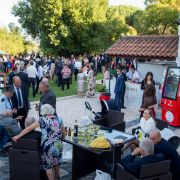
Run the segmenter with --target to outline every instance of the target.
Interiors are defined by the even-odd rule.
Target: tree
[[[6,28],[0,28],[0,49],[6,51],[4,52],[8,52],[10,54],[15,55],[20,53],[24,53],[26,50],[26,48],[29,48],[29,43],[28,45],[24,38],[21,34],[21,33],[20,29],[13,24],[10,24],[9,27],[10,27],[10,31]]]
[[[44,52],[54,54],[58,53],[63,54],[69,54],[72,52],[77,54],[86,52],[87,53],[93,53],[98,52],[104,50],[120,37],[120,35],[129,34],[136,32],[132,27],[128,26],[125,21],[125,16],[130,13],[125,11],[129,8],[119,8],[118,15],[111,18],[109,14],[113,15],[113,11],[112,7],[109,7],[108,0],[23,0],[18,3],[13,9],[13,14],[19,17],[19,21],[29,34],[31,34],[34,38],[39,37],[41,41],[40,45]]]
[[[175,7],[175,4],[172,4],[173,2],[175,3],[175,1],[171,0],[166,0],[166,4],[164,0],[162,4],[159,0],[156,1],[148,1],[149,4],[145,10],[146,11],[137,11],[126,19],[128,24],[132,26],[137,30],[138,34],[157,34],[162,35],[167,34],[165,35],[176,34],[177,32],[177,25],[176,21],[178,20],[178,10],[179,6]],[[177,4],[179,3],[177,0]]]

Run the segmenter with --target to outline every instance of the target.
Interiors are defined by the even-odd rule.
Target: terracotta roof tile
[[[106,52],[107,54],[112,56],[129,57],[138,58],[136,57],[146,58],[173,59],[175,59],[177,55],[178,45],[178,35],[167,36],[151,35],[147,35],[145,36],[134,36],[124,37],[119,40],[113,44],[110,48],[108,48]]]

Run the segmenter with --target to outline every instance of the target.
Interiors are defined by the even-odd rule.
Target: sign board
[[[124,101],[126,107],[136,108],[140,108],[141,104],[142,106],[142,101],[143,91],[141,89],[141,85],[139,84],[131,83],[127,82],[126,85],[125,100],[124,98],[125,103]]]
[[[142,104],[143,90],[141,90],[141,84],[134,83],[128,82],[126,82],[126,89],[124,101],[124,105],[129,108],[140,108],[140,107]],[[110,84],[110,88],[111,98],[114,99],[115,97],[114,91],[116,80],[114,77],[112,80],[111,78]],[[159,86],[155,86],[156,88],[156,93],[157,103],[160,104],[161,95],[159,90]],[[109,86],[109,81],[107,80],[106,85],[107,90]]]

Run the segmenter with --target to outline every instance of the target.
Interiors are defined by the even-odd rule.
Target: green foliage
[[[180,9],[180,0],[146,0],[145,2],[147,6],[145,10],[140,10],[137,8],[130,6],[109,6],[108,0],[23,0],[13,7],[13,14],[19,17],[19,21],[24,29],[35,38],[36,37],[40,38],[41,42],[40,47],[45,53],[52,54],[62,54],[66,55],[72,53],[76,54],[89,53],[97,53],[105,50],[114,42],[122,36],[132,35],[159,34],[166,34],[168,35],[177,33],[177,27],[176,22],[178,18],[178,12]]]
[[[68,54],[73,53],[77,54],[86,52],[87,53],[94,53],[102,51],[106,49],[115,41],[120,38],[121,35],[133,34],[136,33],[135,29],[127,25],[125,21],[125,17],[136,10],[133,8],[128,9],[128,7],[118,7],[116,10],[116,14],[114,7],[109,7],[108,0],[21,0],[17,5],[13,7],[13,14],[19,17],[19,21],[29,34],[30,34],[34,37],[39,37],[41,40],[41,47],[44,52],[54,54]]]
[[[126,18],[126,22],[131,26],[132,26],[137,30],[138,34],[153,34],[162,35],[167,34],[165,35],[177,34],[177,23],[180,6],[180,1],[178,0],[148,0],[146,1],[147,7],[145,11],[137,11],[132,15]]]
[[[20,53],[23,53],[32,52],[33,49],[34,51],[35,44],[31,41],[27,41],[25,37],[23,36],[20,28],[15,26],[15,24],[14,23],[10,23],[8,27],[10,28],[8,28],[4,27],[0,28],[0,50],[2,50],[10,54],[11,55],[16,55]]]
[[[99,92],[106,92],[106,86],[101,85],[103,84],[100,84],[96,85],[96,90]]]
[[[161,34],[159,35],[166,34],[168,35],[177,33],[177,26],[176,22],[178,18],[178,13],[180,9],[180,0],[146,0],[146,10],[141,10],[131,6],[109,6],[108,0],[23,0],[13,7],[13,14],[19,17],[19,21],[21,24],[31,36],[40,38],[41,42],[40,46],[43,52],[50,54],[62,54],[66,55],[72,53],[76,54],[101,52],[107,49],[108,47],[122,36],[132,35]],[[14,29],[14,33],[18,33],[18,29]]]
[[[20,52],[24,52],[25,48],[24,43],[24,39],[21,35],[19,29],[16,27],[12,27],[10,32],[9,30],[8,32],[8,29],[4,27],[2,28],[0,28],[0,50],[4,50],[4,51],[9,53],[10,54],[14,55],[20,53]]]

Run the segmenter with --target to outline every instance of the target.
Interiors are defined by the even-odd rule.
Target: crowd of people
[[[20,56],[10,60],[0,61],[1,69],[1,76],[7,74],[7,83],[4,88],[4,93],[0,98],[0,134],[1,132],[0,141],[0,155],[3,156],[7,155],[6,146],[8,142],[12,140],[17,141],[21,137],[38,127],[40,127],[42,135],[41,138],[41,168],[46,171],[47,176],[49,180],[59,179],[59,166],[62,153],[62,145],[61,140],[64,136],[65,132],[62,119],[57,116],[56,109],[56,96],[49,86],[49,80],[55,80],[57,86],[60,86],[63,92],[66,84],[69,90],[74,75],[75,81],[77,81],[77,91],[79,96],[83,98],[85,89],[84,82],[86,78],[88,81],[88,86],[87,97],[91,98],[95,96],[96,75],[98,67],[97,66],[97,57],[91,57],[91,61],[86,57],[80,62],[81,56],[75,59],[73,55],[69,58],[65,58],[63,57],[55,59],[35,58],[31,57],[29,58]],[[36,109],[39,113],[39,120],[35,121],[32,117],[27,116],[30,108],[29,95],[29,90],[32,86],[32,94],[34,98],[39,91],[41,94],[39,104],[36,104]]]
[[[77,81],[77,94],[81,97],[85,95],[87,89],[87,96],[92,98],[95,94],[96,77],[97,73],[104,72],[105,63],[107,65],[109,60],[106,54],[101,54],[88,56],[86,55],[80,55],[76,56],[72,55],[69,57],[56,57],[56,58],[49,56],[42,56],[32,54],[34,55],[22,56],[18,56],[12,57],[7,55],[0,58],[0,71],[1,75],[5,74],[9,74],[7,80],[8,78],[8,84],[12,84],[12,80],[15,75],[17,75],[21,77],[22,84],[26,87],[27,93],[29,96],[29,88],[32,87],[32,94],[34,98],[38,92],[39,84],[42,80],[51,80],[55,82],[61,89],[63,92],[65,89],[65,85],[69,90],[72,83],[74,76],[74,80]],[[89,81],[88,82],[88,88],[85,87],[85,80]]]
[[[143,91],[142,104],[139,110],[140,114],[140,122],[137,128],[141,130],[141,137],[138,135],[136,140],[126,145],[123,150],[124,150],[131,146],[132,153],[125,158],[121,162],[125,169],[137,177],[141,165],[144,164],[156,162],[166,159],[170,159],[172,161],[170,169],[173,175],[173,179],[176,180],[180,177],[178,171],[180,168],[180,158],[176,150],[165,140],[161,137],[160,132],[156,129],[156,125],[154,120],[155,116],[155,112],[154,108],[157,103],[155,92],[155,83],[153,79],[153,74],[149,71],[143,79],[133,64],[122,61],[113,61],[110,63],[106,55],[97,55],[87,58],[87,56],[78,56],[75,58],[72,54],[68,59],[63,57],[59,58],[43,57],[37,56],[36,58],[32,57],[24,57],[20,56],[4,61],[0,60],[0,74],[9,73],[8,78],[8,82],[4,89],[4,93],[0,98],[0,150],[1,148],[0,154],[3,155],[4,146],[12,139],[16,142],[24,135],[39,127],[41,130],[42,135],[41,146],[41,168],[46,171],[49,180],[54,180],[60,178],[59,170],[60,160],[62,153],[62,145],[61,141],[65,134],[65,130],[62,119],[57,115],[56,108],[56,96],[52,89],[49,86],[49,79],[56,82],[57,86],[62,88],[59,90],[65,91],[65,84],[68,90],[73,79],[77,82],[77,92],[79,97],[83,97],[85,89],[84,81],[88,79],[88,86],[87,97],[90,98],[95,96],[96,81],[96,74],[100,72],[104,75],[103,81],[109,80],[112,76],[116,77],[116,82],[114,91],[115,95],[115,100],[116,110],[120,111],[122,108],[126,108],[124,105],[124,99],[126,88],[125,82],[128,80],[134,83],[141,83],[141,88]],[[36,105],[36,109],[39,113],[39,120],[35,121],[32,117],[27,116],[30,108],[29,95],[29,88],[32,87],[32,95],[35,97],[38,92],[41,92],[40,102]],[[140,158],[136,159],[136,155],[140,155]]]

